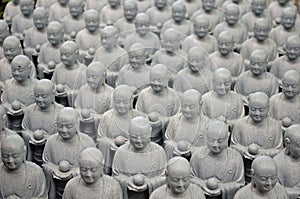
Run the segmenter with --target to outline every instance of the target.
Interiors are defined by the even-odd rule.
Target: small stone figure
[[[101,197],[108,199],[122,199],[122,192],[119,183],[111,177],[103,174],[103,156],[101,152],[97,149],[93,148],[87,148],[80,153],[79,158],[79,162],[80,176],[77,176],[70,180],[66,186],[63,196],[63,199],[83,199],[81,198],[89,199],[93,199]]]
[[[277,78],[280,84],[281,84],[281,80],[285,72],[292,69],[297,71],[300,72],[300,37],[297,35],[291,35],[287,40],[287,41],[283,47],[286,55],[276,58],[275,61],[274,61],[270,72],[276,76]]]
[[[19,4],[21,12],[20,14],[15,16],[12,20],[11,33],[19,39],[22,40],[24,39],[24,35],[25,31],[34,26],[32,15],[34,8],[34,1],[32,0],[20,0]]]
[[[164,174],[167,161],[166,157],[165,152],[162,147],[150,141],[151,133],[151,127],[149,122],[146,118],[139,116],[132,119],[129,125],[129,136],[130,142],[123,145],[117,150],[114,158],[113,165],[113,176],[118,180],[121,185],[122,190],[124,199],[131,198],[148,198],[152,191],[163,184],[165,179]]]
[[[191,21],[196,22],[196,18],[200,15],[202,15],[206,17],[209,21],[209,30],[210,32],[214,32],[214,30],[217,24],[219,24],[222,20],[222,15],[218,8],[217,10],[216,0],[202,0],[202,8],[198,10],[195,12],[194,13],[191,18]]]
[[[188,150],[191,154],[197,148],[195,147],[205,146],[206,144],[207,137],[206,133],[208,124],[210,120],[205,116],[201,112],[201,95],[198,91],[193,89],[189,89],[183,93],[181,101],[181,113],[177,114],[171,118],[165,133],[165,148],[168,159],[176,155],[175,147],[180,151],[180,147],[181,143],[185,142],[188,146]]]
[[[109,110],[103,114],[98,127],[98,145],[100,149],[104,156],[104,173],[111,174],[112,170],[112,163],[114,156],[116,150],[122,145],[126,143],[129,138],[129,134],[128,130],[130,121],[135,117],[139,116],[143,116],[144,114],[132,108],[133,106],[133,98],[134,100],[133,92],[134,92],[132,88],[126,85],[117,86],[113,92],[113,109]]]
[[[100,14],[100,27],[103,28],[107,25],[114,25],[117,20],[123,17],[123,9],[121,5],[121,0],[107,0],[108,4],[101,9]]]
[[[277,27],[272,29],[270,33],[270,37],[277,45],[279,55],[284,53],[283,47],[287,40],[290,36],[295,35],[299,36],[299,31],[296,27],[295,24],[297,13],[297,9],[293,7],[288,7],[284,9],[283,9],[281,17],[281,25],[277,26]]]
[[[268,20],[269,22],[270,20],[270,27],[271,25],[271,21],[268,16],[266,11],[267,4],[267,0],[252,0],[251,5],[251,11],[247,12],[241,19],[241,23],[245,25],[247,29],[248,34],[248,38],[250,38],[254,36],[254,27],[257,19],[259,19],[263,18]]]
[[[267,67],[267,63],[268,57],[267,53],[263,50],[261,49],[257,49],[252,52],[250,58],[250,71],[246,71],[240,75],[236,82],[234,90],[242,96],[245,103],[246,105],[248,101],[247,98],[251,93],[260,92],[264,92],[269,97],[277,93],[279,88],[277,80],[275,76],[270,73],[266,71]]]
[[[232,82],[232,79],[229,70],[222,68],[218,68],[214,73],[213,86],[213,90],[203,95],[202,102],[202,110],[203,114],[212,119],[217,119],[225,122],[230,125],[231,128],[234,125],[236,120],[244,116],[244,112],[243,101],[239,94],[235,93],[235,92],[230,90]]]
[[[243,186],[245,182],[244,177],[244,173],[243,160],[240,154],[236,151],[228,146],[228,136],[229,134],[227,125],[221,121],[213,121],[208,125],[207,136],[207,146],[202,147],[197,150],[193,155],[191,159],[192,177],[192,183],[193,183],[201,187],[206,195],[209,197],[223,196],[221,198],[232,198],[238,189]]]
[[[151,194],[150,199],[163,199],[167,198],[168,199],[172,198],[191,199],[205,199],[203,192],[200,188],[193,184],[191,184],[191,167],[188,161],[185,159],[181,157],[175,157],[171,159],[168,162],[166,170],[166,185],[164,185],[157,189]]]
[[[106,69],[105,65],[100,62],[95,61],[88,66],[86,70],[86,80],[87,84],[83,85],[79,90],[74,104],[77,109],[81,112],[81,110],[88,109],[97,115],[101,115],[105,112],[109,110],[111,102],[111,98],[113,90],[113,88],[109,86],[105,83]],[[94,117],[97,118],[97,116]]]
[[[71,41],[66,41],[60,48],[60,55],[61,63],[56,66],[51,80],[55,85],[63,85],[65,93],[68,98],[68,102],[70,106],[73,106],[77,93],[81,86],[83,86],[86,82],[86,66],[80,63],[78,59],[79,55],[79,51],[78,46],[75,42]]]
[[[46,31],[48,23],[48,18],[46,9],[42,7],[39,7],[35,9],[33,13],[33,17],[34,27],[29,28],[25,33],[24,40],[24,54],[33,60],[33,56],[38,56],[38,54],[42,45],[47,42],[47,31]]]
[[[100,14],[102,8],[107,5],[107,1],[101,0],[86,0],[85,3],[85,9],[83,10],[87,10],[85,11],[92,9],[94,9]]]
[[[169,5],[168,4],[168,0],[154,0],[154,5],[147,10],[146,13],[149,16],[150,20],[150,29],[155,33],[159,35],[161,31],[162,27],[165,22],[171,18],[171,9]]]
[[[162,32],[170,28],[172,28],[179,32],[180,34],[180,40],[181,42],[188,36],[192,34],[193,34],[193,23],[190,21],[186,19],[186,7],[183,1],[175,1],[172,5],[172,18],[165,22],[162,27]]]
[[[8,25],[11,25],[12,21],[12,19],[16,16],[21,13],[21,11],[19,5],[19,1],[21,0],[14,0],[10,1],[6,4],[3,15],[4,20],[6,21]]]
[[[267,156],[261,156],[256,158],[253,162],[251,170],[252,178],[252,182],[239,190],[234,197],[234,199],[242,199],[255,198],[276,199],[287,199],[289,198],[286,191],[284,187],[277,182],[278,170],[277,166],[274,160]]]
[[[300,172],[299,174],[300,169],[299,158],[300,158],[299,145],[300,139],[299,132],[300,128],[299,124],[291,126],[285,132],[284,140],[286,148],[277,155],[274,158],[275,161],[278,167],[278,180],[280,184],[284,186],[290,198],[294,199],[295,198],[299,198],[300,194],[300,190],[299,186],[300,180]]]
[[[64,37],[65,41],[68,40],[75,40],[77,33],[83,29],[84,29],[85,25],[85,21],[83,16],[84,8],[84,1],[82,0],[69,0],[68,6],[69,8],[69,14],[65,16],[62,20],[62,25],[63,23],[65,33]]]
[[[138,6],[136,0],[125,0],[123,6],[123,12],[124,16],[122,18],[118,19],[114,25],[117,29],[119,34],[118,39],[118,44],[122,47],[124,47],[127,36],[135,32],[135,22],[136,16],[138,12]]]
[[[29,58],[23,55],[17,55],[13,60],[11,64],[11,70],[13,78],[10,79],[5,82],[2,95],[1,96],[1,101],[9,111],[12,110],[11,104],[15,101],[19,101],[17,102],[21,103],[21,108],[23,109],[28,106],[34,103],[34,98],[33,94],[34,88],[37,82],[37,80],[30,77],[31,67],[33,67],[30,62]]]
[[[206,16],[200,15],[199,17],[198,15],[194,21],[194,34],[191,35],[185,38],[182,43],[182,49],[187,53],[192,47],[197,46],[202,47],[204,51],[208,54],[210,54],[216,51],[217,49],[217,42],[216,38],[211,35],[209,35],[210,27],[210,23]]]
[[[69,14],[69,11],[68,6],[69,0],[57,0],[57,2],[52,5],[49,10],[49,22],[56,21],[61,22],[62,19]]]
[[[198,90],[201,94],[202,95],[212,90],[212,84],[213,74],[209,67],[211,66],[207,65],[206,58],[207,54],[203,51],[203,49],[197,46],[195,46],[190,49],[187,56],[188,60],[188,67],[185,68],[178,72],[178,74],[174,77],[174,81],[173,88],[178,91],[182,93],[187,90],[192,88]]]
[[[173,116],[179,112],[180,102],[179,98],[177,95],[176,91],[168,87],[169,72],[166,66],[161,64],[157,64],[151,68],[150,75],[150,83],[151,87],[146,88],[141,91],[138,97],[136,105],[137,110],[139,110],[144,113],[147,114],[152,126],[151,141],[161,144],[163,143],[164,132],[167,124],[169,120],[169,117]]]
[[[140,13],[136,16],[135,25],[136,31],[128,36],[126,39],[124,47],[126,51],[130,51],[129,50],[133,44],[138,43],[142,44],[145,48],[147,51],[149,57],[151,57],[159,48],[160,50],[160,40],[158,36],[150,30],[150,19],[148,15],[144,13]]]
[[[235,37],[235,41],[236,43],[235,48],[238,53],[240,50],[240,48],[243,43],[247,38],[247,30],[246,26],[239,22],[239,12],[240,14],[239,8],[236,4],[232,3],[230,3],[225,7],[224,11],[225,21],[217,25],[215,28],[213,35],[214,35],[216,39],[220,33],[225,30],[232,33]]]
[[[118,45],[117,46],[118,38],[118,34],[119,36],[117,29],[113,26],[106,26],[101,32],[101,42],[102,46],[98,47],[96,51],[94,56],[93,61],[99,61],[104,64],[107,71],[106,80],[107,84],[113,87],[115,87],[116,81],[117,78],[121,69],[121,68],[129,63],[128,57],[128,53]]]
[[[43,156],[43,167],[46,177],[49,194],[49,199],[56,199],[56,187],[53,180],[53,173],[59,164],[63,161],[71,165],[72,169],[71,171],[73,178],[79,174],[78,161],[78,157],[81,152],[85,149],[89,147],[95,147],[94,141],[87,135],[81,133],[77,131],[77,123],[79,115],[77,111],[69,107],[67,107],[62,109],[58,112],[55,124],[57,128],[57,133],[50,136],[47,141],[44,149]]]
[[[38,58],[38,76],[41,80],[44,76],[48,74],[50,80],[51,79],[53,71],[57,64],[61,63],[60,56],[60,48],[63,42],[64,33],[64,29],[63,25],[59,22],[54,21],[50,23],[47,28],[47,36],[48,42],[45,43],[41,46],[40,51]]]
[[[293,1],[287,0],[278,0],[270,2],[270,3],[267,8],[268,14],[272,22],[273,26],[273,27],[279,25],[281,22],[281,17],[284,9],[288,7],[294,7],[295,9],[295,5],[291,2]]]
[[[235,127],[234,127],[231,139],[231,146],[235,149],[239,151],[243,156],[249,159],[253,159],[260,155],[267,155],[273,157],[281,151],[283,147],[281,123],[268,115],[269,109],[269,100],[267,95],[261,92],[257,92],[249,96],[249,115],[237,120]]]
[[[1,197],[4,198],[12,198],[16,199],[25,198],[47,198],[46,184],[45,177],[43,171],[40,167],[33,163],[25,160],[25,143],[19,135],[10,135],[2,140],[1,150],[1,154],[3,162],[0,166],[0,175],[1,185],[0,183]]]
[[[290,70],[286,72],[285,72],[282,79],[282,83],[281,85],[282,89],[282,93],[280,93],[273,95],[270,99],[270,114],[274,119],[279,120],[282,122],[282,127],[287,127],[291,125],[292,124],[300,124],[300,98],[299,94],[300,84],[300,76],[298,72],[294,70]]]
[[[241,55],[233,51],[235,44],[234,34],[233,36],[229,31],[224,31],[219,34],[217,39],[218,43],[218,51],[211,53],[208,57],[208,58],[211,63],[211,67],[213,71],[214,71],[219,68],[225,68],[229,70],[231,74],[232,80],[232,82],[234,86],[236,80],[239,76],[245,69],[243,59]]]
[[[146,65],[147,53],[145,48],[142,44],[138,43],[134,43],[130,48],[128,52],[129,62],[129,64],[122,67],[120,71],[116,80],[116,86],[119,85],[124,84],[135,87],[137,89],[138,89],[136,93],[138,93],[144,88],[149,86],[150,82],[150,76],[149,78],[150,68]]]
[[[265,51],[267,53],[268,57],[267,69],[270,70],[274,60],[277,58],[277,46],[275,42],[271,39],[269,37],[269,33],[271,29],[271,26],[267,19],[263,18],[259,19],[258,18],[255,22],[253,32],[254,30],[254,37],[247,40],[242,44],[240,53],[243,57],[246,70],[250,70],[250,58],[251,54],[254,50],[261,49]]]
[[[0,20],[0,61],[3,57],[4,59],[3,44],[4,40],[9,36],[10,36],[9,26],[8,25],[5,20]]]
[[[89,57],[93,58],[94,54],[95,54],[95,50],[100,44],[101,38],[99,24],[100,23],[99,19],[99,15],[97,11],[93,9],[89,10],[88,10],[84,13],[85,27],[84,29],[79,31],[76,35],[75,42],[78,44],[79,48],[79,60],[87,65],[86,60],[85,59]]]

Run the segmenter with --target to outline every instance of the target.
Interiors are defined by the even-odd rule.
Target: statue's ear
[[[291,141],[290,140],[289,138],[285,138],[284,141],[285,145],[289,145]]]

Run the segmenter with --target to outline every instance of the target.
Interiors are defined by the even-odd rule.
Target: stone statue
[[[245,157],[249,159],[253,159],[260,155],[265,155],[273,157],[281,151],[283,147],[281,123],[268,115],[269,109],[269,100],[267,95],[261,92],[250,94],[249,99],[249,116],[246,116],[238,120],[237,121],[233,130],[231,141],[231,146],[238,151]]]
[[[287,199],[289,198],[286,191],[283,186],[277,183],[278,171],[277,165],[273,159],[267,156],[261,156],[256,158],[253,162],[251,170],[252,176],[252,182],[238,191],[234,197],[234,199],[244,199],[253,198],[280,199]]]
[[[168,0],[154,0],[154,5],[147,10],[146,13],[149,16],[150,20],[150,29],[155,33],[159,35],[161,31],[162,27],[165,22],[171,18],[171,9],[169,5],[168,4]]]
[[[94,56],[93,61],[98,61],[102,62],[105,66],[107,70],[106,80],[107,84],[113,87],[115,87],[116,83],[116,80],[122,67],[123,67],[129,63],[128,57],[128,53],[117,44],[118,40],[118,36],[119,34],[117,29],[113,26],[106,26],[101,32],[101,42],[102,46],[98,47],[96,51]]]
[[[124,47],[126,51],[129,51],[132,45],[136,43],[140,43],[144,46],[147,51],[149,57],[151,57],[159,48],[160,50],[160,40],[158,36],[150,30],[150,19],[148,15],[144,13],[140,13],[136,16],[135,23],[135,27],[136,31],[127,36],[126,40],[125,41]]]
[[[157,189],[151,194],[150,199],[178,198],[185,199],[205,199],[205,197],[202,190],[198,187],[193,184],[191,184],[191,167],[188,161],[185,159],[181,157],[175,157],[171,159],[168,162],[166,170],[166,185],[164,185]]]
[[[181,101],[181,113],[177,114],[171,118],[165,133],[165,139],[164,146],[168,159],[179,155],[175,152],[181,151],[183,155],[190,153],[189,155],[191,155],[197,147],[204,146],[206,145],[207,135],[207,127],[210,120],[205,116],[201,112],[201,95],[198,91],[193,89],[189,89],[183,93]],[[179,146],[183,146],[187,144],[186,150],[184,150]]]
[[[293,125],[286,130],[285,133],[284,140],[286,148],[277,155],[274,158],[275,161],[278,167],[278,180],[280,184],[284,186],[290,198],[299,198],[300,194],[300,190],[299,186],[300,182],[300,172],[299,174],[300,168],[299,160],[300,156],[299,147],[300,138],[299,133],[300,127],[298,123],[297,125]]]
[[[288,70],[288,71],[284,73],[281,86],[282,88],[282,93],[280,93],[273,95],[270,99],[270,114],[274,119],[279,120],[282,122],[282,127],[287,127],[291,125],[292,124],[300,124],[300,103],[299,105],[300,99],[299,93],[300,85],[300,77],[299,72],[298,72],[294,70]]]
[[[137,100],[136,106],[137,110],[139,110],[144,113],[147,114],[152,126],[151,141],[161,144],[163,143],[164,132],[167,124],[169,120],[169,117],[173,116],[179,112],[180,105],[180,101],[176,91],[168,87],[169,72],[166,66],[161,64],[157,64],[151,68],[150,73],[150,87],[143,89],[140,93]]]
[[[202,110],[203,114],[212,119],[220,120],[226,122],[231,128],[235,125],[236,120],[244,116],[244,110],[243,101],[239,94],[235,93],[236,92],[229,90],[231,89],[232,79],[229,70],[222,68],[218,68],[214,73],[213,86],[213,90],[203,95],[202,102]]]
[[[12,19],[16,16],[21,13],[19,5],[19,1],[21,0],[13,0],[11,1],[10,1],[6,4],[3,15],[4,20],[6,21],[8,25],[11,25],[12,21]]]
[[[209,197],[220,196],[220,195],[224,198],[232,198],[237,190],[245,184],[244,176],[244,172],[243,161],[241,155],[236,151],[228,146],[228,136],[229,134],[227,125],[221,121],[213,121],[208,125],[207,136],[207,146],[202,147],[195,151],[190,161],[192,170],[192,183],[193,183],[201,187],[206,195]]]
[[[0,61],[3,57],[4,59],[3,44],[4,40],[9,36],[10,36],[10,32],[9,27],[6,21],[4,20],[0,20]]]
[[[232,33],[235,37],[235,41],[236,43],[235,48],[238,53],[240,50],[240,48],[243,43],[247,38],[247,30],[246,26],[239,22],[239,15],[240,13],[239,8],[236,4],[232,3],[230,3],[225,7],[224,12],[225,21],[218,24],[215,28],[213,35],[217,38],[220,33],[225,30]]]
[[[186,19],[186,7],[183,1],[175,1],[172,5],[172,15],[171,13],[172,18],[165,22],[162,27],[162,32],[168,29],[168,28],[172,28],[179,32],[180,34],[180,40],[181,42],[188,36],[192,34],[193,34],[193,23],[190,21]]]
[[[116,180],[109,176],[103,174],[103,156],[101,152],[97,149],[93,148],[87,148],[80,153],[79,158],[79,162],[80,176],[77,176],[70,180],[66,186],[63,196],[63,199],[81,199],[83,198],[88,199],[92,199],[96,198],[103,197],[107,199],[122,199],[122,192],[119,184]]]
[[[45,76],[50,76],[47,78],[51,79],[53,71],[57,64],[61,63],[60,56],[60,50],[59,50],[63,42],[64,33],[64,29],[63,25],[59,22],[54,21],[56,22],[51,22],[47,27],[47,36],[48,42],[45,43],[41,46],[38,58],[38,76],[41,80]]]
[[[107,0],[108,4],[101,9],[100,14],[100,27],[102,28],[106,26],[107,25],[114,25],[117,20],[123,17],[123,9],[121,5],[121,0]]]
[[[134,43],[130,48],[128,52],[129,64],[123,66],[119,72],[118,76],[116,80],[116,86],[119,85],[124,84],[135,87],[137,89],[137,93],[144,88],[149,86],[150,84],[150,76],[149,78],[150,69],[146,64],[147,54],[147,50],[146,52],[145,46],[139,43]]]
[[[250,58],[250,71],[246,71],[240,75],[236,82],[234,90],[242,96],[245,103],[246,105],[248,101],[247,98],[251,93],[260,92],[264,92],[269,97],[270,97],[275,94],[278,93],[278,88],[279,88],[277,80],[275,76],[270,73],[266,72],[267,67],[267,63],[268,57],[267,53],[263,50],[261,49],[257,49],[252,52]]]
[[[133,94],[134,90],[130,87],[126,85],[117,86],[113,92],[113,109],[109,110],[103,114],[98,127],[98,146],[103,154],[104,158],[104,173],[111,174],[112,170],[112,164],[115,152],[120,146],[126,143],[129,139],[129,134],[128,130],[130,121],[135,117],[139,116],[143,116],[144,114],[137,110],[133,109],[133,101],[134,97]]]
[[[281,84],[281,80],[285,72],[292,69],[297,71],[300,72],[300,37],[297,35],[291,35],[287,40],[284,46],[283,47],[286,55],[276,58],[274,61],[270,72],[276,76],[277,78],[280,84]]]
[[[57,0],[57,2],[52,5],[49,10],[49,22],[56,21],[61,22],[62,19],[69,14],[69,11],[68,6],[69,0]]]
[[[119,34],[118,39],[118,44],[122,47],[124,47],[127,36],[135,32],[135,22],[136,16],[138,12],[138,8],[137,1],[135,0],[125,0],[124,3],[123,8],[123,12],[124,16],[116,21],[115,25],[114,25],[117,29]]]
[[[22,138],[18,135],[9,135],[2,140],[1,150],[1,154],[3,162],[0,166],[0,178],[1,182],[0,187],[0,192],[1,198],[12,198],[16,199],[25,198],[47,198],[46,183],[45,177],[43,171],[40,167],[33,163],[25,160],[25,144]]]
[[[267,8],[268,14],[270,18],[272,21],[273,27],[279,25],[281,22],[281,16],[283,12],[284,9],[288,7],[294,7],[295,9],[295,5],[291,2],[293,1],[287,0],[276,0],[278,1],[274,1],[270,2],[270,3]]]
[[[174,78],[173,82],[174,80],[173,88],[178,91],[182,93],[187,90],[192,88],[198,90],[201,94],[202,95],[212,90],[212,84],[213,74],[209,67],[211,66],[207,65],[206,58],[207,54],[206,53],[201,47],[195,46],[190,49],[188,53],[187,58],[188,64],[187,62],[188,67],[185,68],[178,72],[178,73]]]
[[[11,31],[12,35],[16,36],[18,39],[23,40],[24,38],[24,32],[30,28],[34,26],[32,15],[34,8],[34,1],[32,0],[21,0],[19,1],[19,5],[21,12],[21,13],[15,16],[12,20]]]
[[[225,68],[229,70],[231,74],[232,80],[234,85],[236,80],[239,76],[240,74],[244,72],[245,68],[243,60],[243,58],[240,54],[233,51],[235,44],[235,39],[233,34],[227,31],[224,31],[219,34],[217,39],[218,45],[218,51],[211,53],[208,57],[210,63],[211,61],[211,67],[213,71],[217,70],[219,68]]]
[[[95,147],[94,141],[87,135],[81,133],[77,131],[77,123],[79,115],[75,109],[68,107],[62,109],[58,112],[55,124],[57,128],[57,133],[50,136],[47,141],[44,149],[43,156],[43,167],[45,174],[47,182],[47,186],[49,193],[49,199],[55,199],[57,193],[56,186],[53,179],[53,173],[57,168],[57,167],[62,161],[66,162],[71,165],[71,171],[73,178],[79,174],[78,161],[78,157],[81,152],[85,149],[89,147]]]
[[[78,32],[85,28],[85,20],[83,15],[84,9],[84,0],[69,0],[68,6],[69,12],[69,14],[65,16],[62,20],[62,25],[63,23],[65,33],[64,37],[65,41],[68,40],[75,40],[75,38]]]
[[[83,86],[86,82],[86,66],[82,64],[78,61],[79,53],[78,45],[75,42],[71,41],[66,41],[60,48],[60,55],[61,63],[56,66],[51,80],[56,86],[61,85],[63,85],[65,94],[68,98],[68,102],[70,106],[73,106],[77,93],[81,86]]]
[[[113,162],[113,176],[118,180],[121,185],[122,190],[124,199],[131,198],[148,198],[152,191],[163,184],[165,179],[164,173],[167,162],[165,152],[162,147],[150,141],[151,133],[151,126],[149,122],[146,118],[140,116],[134,118],[130,121],[129,128],[129,142],[121,146],[116,152]]]
[[[240,53],[243,57],[246,70],[250,70],[250,58],[251,54],[254,50],[261,49],[263,50],[267,53],[268,57],[267,64],[267,68],[269,71],[274,61],[277,57],[277,46],[275,42],[271,39],[267,37],[269,37],[269,33],[271,29],[271,26],[267,19],[263,18],[260,18],[255,21],[254,27],[253,32],[254,30],[254,37],[247,40],[242,44]]]
[[[84,29],[79,31],[76,35],[75,42],[78,44],[79,48],[79,60],[87,65],[89,64],[85,62],[89,61],[84,59],[91,57],[92,59],[95,53],[95,49],[99,47],[101,45],[100,40],[101,42],[101,37],[99,25],[100,24],[99,15],[97,11],[93,9],[89,10],[88,10],[84,13],[85,27]]]
[[[48,20],[47,11],[44,7],[39,7],[34,10],[33,14],[33,18],[34,26],[25,31],[24,42],[24,54],[33,60],[32,56],[38,56],[38,54],[42,45],[47,42],[47,33],[46,28],[47,30]]]
[[[197,46],[202,47],[204,51],[208,54],[210,54],[216,51],[217,49],[217,42],[216,38],[211,35],[209,35],[209,32],[211,28],[210,26],[210,22],[207,18],[207,17],[203,15],[200,15],[195,18],[194,23],[194,34],[191,35],[185,38],[182,43],[182,49],[187,53],[192,47]]]

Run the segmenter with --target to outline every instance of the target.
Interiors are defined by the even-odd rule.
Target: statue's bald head
[[[201,108],[200,104],[201,106],[202,97],[201,93],[198,90],[194,89],[189,89],[185,91],[182,95],[182,100],[189,99],[189,100],[199,104],[199,105]]]
[[[17,55],[12,61],[11,65],[13,66],[11,67],[18,67],[23,66],[27,68],[31,68],[31,64],[30,60],[27,56],[23,55]]]
[[[179,32],[172,28],[167,29],[166,31],[162,32],[162,39],[169,40],[175,40],[179,38]]]
[[[106,67],[102,62],[98,61],[96,61],[92,62],[92,63],[88,65],[87,70],[88,71],[90,71],[94,73],[94,75],[99,75],[97,76],[103,75],[106,71]]]
[[[119,97],[117,96],[124,96],[126,98],[130,99],[132,98],[134,93],[134,89],[131,87],[127,85],[123,84],[118,86],[114,89],[113,94],[113,98],[115,99]]]
[[[151,131],[151,126],[149,120],[144,117],[140,116],[138,116],[134,118],[130,121],[129,128],[130,129],[137,128],[139,129],[143,129],[148,130],[146,131],[150,133],[148,134],[150,137]],[[131,132],[130,130],[128,131]]]
[[[289,46],[296,47],[300,48],[300,37],[297,35],[293,35],[289,37],[288,37],[287,41],[285,45],[285,46]]]
[[[106,26],[101,32],[101,34],[105,34],[106,36],[110,36],[117,35],[118,34],[118,30],[113,26]]]
[[[124,5],[123,5],[125,9],[127,7],[130,8],[128,7],[133,8],[131,7],[136,8],[138,7],[136,0],[126,0],[124,1]]]
[[[60,120],[64,121],[67,117],[68,119],[68,120],[72,121],[76,124],[79,117],[79,112],[75,109],[71,107],[66,107],[62,108],[58,113],[57,116],[57,121]]]
[[[225,14],[238,13],[239,14],[240,10],[239,12],[239,8],[237,4],[233,3],[229,3],[225,8]]]
[[[282,80],[282,82],[290,82],[288,81],[297,82],[299,85],[300,83],[300,73],[298,71],[294,70],[290,70],[286,71],[283,75]]]
[[[1,151],[3,151],[9,148],[19,149],[21,151],[25,153],[25,144],[24,140],[18,135],[16,134],[14,135],[10,135],[4,138],[1,143],[2,143],[1,146]]]
[[[89,147],[91,148],[87,148],[80,153],[79,158],[79,164],[80,164],[87,161],[97,162],[97,164],[104,164],[104,160],[103,155],[100,150],[96,149],[98,148]]]
[[[182,10],[186,10],[186,7],[184,3],[180,1],[175,1],[172,5],[172,9],[174,10],[175,9]]]
[[[218,35],[217,40],[219,41],[223,41],[223,42],[225,41],[230,42],[234,42],[234,38],[233,34],[227,31],[223,31]]]
[[[47,79],[42,79],[40,80],[36,83],[36,84],[34,88],[34,91],[42,91],[42,90],[46,92],[48,94],[54,94],[56,90],[55,87],[54,83],[51,81]]]
[[[218,68],[213,74],[214,81],[218,80],[221,81],[231,81],[231,74],[229,70],[225,68]]]
[[[210,122],[207,129],[207,134],[213,136],[217,138],[217,137],[222,138],[228,139],[229,134],[228,130],[228,126],[225,122],[217,120],[214,120]]]
[[[250,60],[258,60],[266,62],[268,61],[268,55],[265,50],[261,49],[257,49],[253,51],[250,56]]]
[[[139,24],[145,24],[149,23],[150,19],[148,14],[144,13],[140,13],[138,14],[137,14],[136,18],[136,22],[134,23]]]
[[[171,174],[182,173],[184,173],[182,172],[191,174],[191,168],[190,164],[187,159],[180,156],[178,156],[170,159],[167,164],[166,171],[166,175]]]
[[[167,67],[165,65],[161,64],[157,64],[153,66],[150,70],[150,77],[159,75],[160,73],[160,76],[164,77],[164,79],[169,77],[169,71]]]
[[[78,51],[79,49],[78,44],[73,41],[67,41],[65,42],[64,42],[60,48],[63,49],[67,49],[65,48],[72,49],[72,52]]]
[[[188,52],[188,60],[191,59],[204,59],[207,54],[200,46],[195,46],[191,48],[190,48]]]
[[[5,48],[7,46],[14,46],[14,47],[19,49],[21,54],[21,44],[19,39],[15,36],[9,36],[4,40],[3,44],[3,48]]]
[[[256,29],[263,29],[267,28],[270,29],[271,27],[270,23],[269,22],[266,18],[260,18],[256,20],[254,26]]]
[[[297,15],[297,9],[294,7],[289,6],[289,7],[284,8],[282,11],[282,17],[287,16],[292,16],[296,17]]]
[[[129,53],[134,51],[138,51],[141,52],[146,53],[146,51],[145,46],[140,43],[135,43],[131,45],[129,49]]]
[[[263,92],[256,92],[251,94],[250,94],[248,98],[249,98],[249,106],[251,106],[251,104],[257,103],[261,104],[265,104],[267,107],[269,103],[269,97]]]
[[[266,193],[272,190],[275,185],[276,185],[277,179],[277,167],[276,163],[271,157],[267,156],[257,156],[252,163],[251,169],[252,177],[252,183],[255,189],[262,193]],[[261,180],[263,178],[269,178],[267,179],[271,181],[269,182],[268,180],[268,185]]]
[[[43,7],[38,7],[34,10],[33,15],[33,17],[36,17],[41,16],[46,17],[47,15],[47,10]]]
[[[54,21],[50,23],[47,27],[47,32],[51,31],[52,32],[57,32],[64,33],[64,26],[62,25],[63,24],[57,21]]]
[[[210,26],[209,21],[207,17],[203,15],[198,15],[200,16],[197,16],[194,22],[194,25],[197,26],[209,26],[209,24]]]

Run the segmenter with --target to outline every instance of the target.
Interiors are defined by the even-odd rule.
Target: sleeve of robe
[[[167,157],[168,159],[172,158],[173,154],[173,151],[174,147],[178,144],[172,139],[176,136],[174,135],[175,129],[173,128],[178,128],[178,117],[176,117],[177,115],[171,118],[166,130],[165,135],[165,139],[164,144],[165,144],[164,148],[166,152]]]
[[[35,169],[30,171],[31,173],[27,176],[32,176],[33,180],[34,178],[35,190],[33,192],[32,198],[36,199],[37,198],[44,199],[48,198],[47,194],[46,185],[46,181],[45,176],[42,170],[39,166],[35,165],[33,166],[37,168],[33,168]]]
[[[248,146],[245,146],[241,144],[241,133],[239,132],[243,131],[243,127],[244,128],[242,124],[241,120],[237,120],[236,125],[234,126],[231,138],[231,142],[230,146],[235,149],[242,155],[246,152],[248,151]]]

